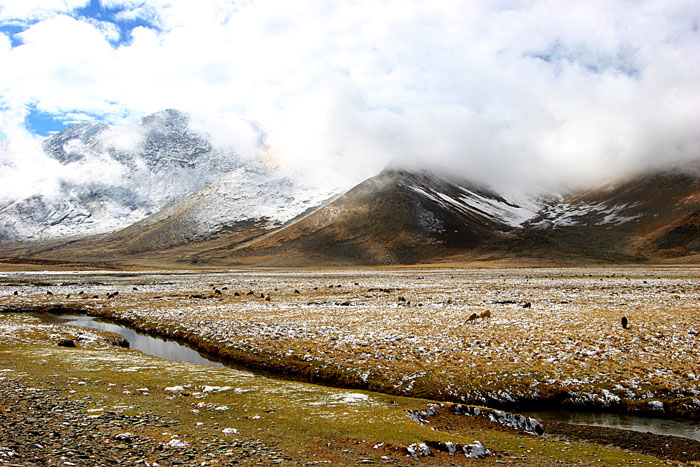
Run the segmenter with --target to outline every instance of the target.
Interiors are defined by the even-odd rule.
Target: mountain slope
[[[518,245],[519,253],[523,253],[525,248],[535,251],[542,250],[546,252],[556,249],[572,254],[602,259],[631,260],[691,255],[700,253],[700,231],[698,227],[700,214],[700,178],[695,174],[673,171],[647,174],[600,188],[569,196],[545,209],[526,224]]]
[[[700,177],[678,172],[653,173],[545,202],[519,202],[467,181],[443,178],[430,173],[389,170],[367,180],[334,199],[332,189],[325,190],[290,179],[262,165],[246,164],[187,198],[119,232],[81,240],[43,242],[7,247],[0,254],[48,259],[127,262],[156,265],[165,264],[224,266],[243,265],[291,266],[413,264],[442,262],[498,261],[516,264],[567,264],[653,261],[684,257],[700,257]]]
[[[151,216],[101,240],[102,246],[124,254],[140,253],[171,248],[192,243],[201,242],[225,235],[230,243],[239,243],[275,229],[312,209],[317,208],[341,192],[339,188],[314,185],[287,176],[260,163],[248,163],[230,172],[201,190]]]
[[[293,264],[411,264],[501,242],[513,236],[519,224],[536,213],[507,201],[493,192],[463,180],[448,180],[430,174],[391,170],[367,180],[335,200],[289,226],[232,249],[221,248],[207,252],[207,257],[215,262],[234,261],[241,258],[256,257],[266,263]]]
[[[166,110],[146,117],[136,124],[123,127],[114,127],[98,122],[73,125],[44,141],[43,148],[48,157],[47,163],[53,164],[60,177],[60,184],[52,191],[39,191],[44,187],[37,187],[37,193],[27,198],[0,201],[0,241],[48,239],[113,231],[128,226],[200,189],[241,164],[240,158],[233,149],[214,148],[207,136],[191,130],[190,115],[174,110]]]

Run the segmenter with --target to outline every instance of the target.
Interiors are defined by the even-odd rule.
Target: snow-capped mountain
[[[279,228],[290,221],[328,202],[343,191],[343,187],[332,185],[328,186],[315,184],[298,177],[293,178],[258,161],[244,164],[223,176],[204,188],[159,212],[102,240],[106,245],[114,245],[118,249],[127,246],[130,252],[139,252],[173,247],[189,243],[205,241],[218,236],[239,234],[242,240]]]
[[[98,122],[84,123],[71,126],[45,140],[43,146],[49,161],[56,165],[60,182],[53,192],[45,193],[37,186],[37,194],[21,199],[0,201],[0,241],[17,240],[43,240],[67,236],[111,232],[127,226],[163,209],[167,206],[204,187],[224,174],[236,169],[243,163],[236,148],[218,148],[213,146],[206,134],[192,130],[189,114],[173,110],[166,110],[151,115],[130,126],[117,127]],[[263,138],[259,130],[250,125],[252,137]]]
[[[261,262],[307,264],[411,264],[432,258],[453,255],[463,251],[497,244],[512,238],[517,234],[522,223],[536,215],[539,209],[534,201],[522,205],[506,199],[489,189],[466,180],[442,177],[428,172],[410,172],[403,170],[388,170],[365,181],[301,219],[281,229],[232,249],[207,251],[208,255],[220,261],[223,253],[232,259],[249,256],[261,258]]]
[[[151,115],[126,128],[97,123],[77,124],[45,140],[44,149],[62,181],[54,192],[40,191],[24,199],[0,201],[0,239],[2,255],[85,261],[143,261],[153,264],[201,264],[218,265],[251,264],[281,265],[408,264],[438,261],[463,261],[523,258],[536,261],[631,261],[700,255],[700,177],[691,170],[648,173],[599,188],[570,194],[538,193],[539,197],[498,192],[471,181],[424,171],[387,170],[353,187],[352,179],[317,182],[299,166],[295,175],[269,165],[265,159],[264,132],[245,122],[246,137],[234,139],[244,146],[225,145],[185,113],[168,110]],[[6,240],[40,240],[9,245]]]
[[[524,223],[537,215],[544,205],[537,197],[530,197],[522,195],[514,196],[498,194],[486,187],[481,187],[470,181],[462,180],[451,180],[440,178],[425,172],[421,174],[411,174],[404,172],[399,184],[419,194],[448,209],[454,210],[469,218],[481,218],[482,222],[490,224],[518,228]]]

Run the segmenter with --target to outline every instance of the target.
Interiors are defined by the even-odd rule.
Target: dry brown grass
[[[434,270],[222,271],[163,274],[156,273],[64,276],[54,275],[8,276],[0,305],[12,307],[42,303],[66,303],[155,332],[176,337],[240,363],[298,375],[308,379],[399,394],[516,407],[542,403],[665,413],[697,418],[700,414],[700,378],[697,363],[700,359],[700,270],[690,267],[582,269],[448,269]],[[469,315],[489,311],[492,317],[466,322]],[[11,296],[13,279],[22,287],[19,296]],[[104,300],[107,291],[120,291],[116,300]],[[82,290],[101,299],[84,299],[76,294]],[[629,318],[629,330],[620,327],[621,316]],[[50,287],[56,295],[45,295]]]

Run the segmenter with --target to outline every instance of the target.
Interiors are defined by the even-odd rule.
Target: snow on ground
[[[0,275],[0,306],[46,298],[47,287],[63,296],[85,290],[89,294],[120,290],[117,300],[68,299],[76,304],[165,333],[191,335],[231,351],[279,358],[294,364],[342,374],[357,381],[379,382],[407,395],[427,390],[456,401],[513,401],[523,397],[536,399],[562,387],[574,403],[611,407],[625,400],[652,401],[676,400],[688,410],[700,410],[691,401],[700,397],[700,384],[695,376],[700,355],[700,309],[700,281],[695,268],[499,269],[388,271],[225,271],[104,275]],[[488,310],[492,317],[467,322],[468,315]],[[629,329],[623,329],[620,322],[622,315],[629,319]],[[668,410],[668,406],[651,405],[652,410]],[[198,299],[190,296],[208,294],[213,298]],[[224,291],[222,296],[212,294],[215,287]],[[271,297],[270,301],[260,298],[262,293]]]

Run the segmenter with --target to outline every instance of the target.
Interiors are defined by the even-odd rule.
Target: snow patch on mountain
[[[0,200],[0,241],[21,240],[40,240],[76,235],[103,233],[117,230],[140,220],[193,193],[259,155],[259,147],[264,135],[256,126],[244,121],[228,122],[239,143],[234,147],[228,139],[206,134],[189,114],[170,109],[150,115],[133,124],[122,126],[112,126],[98,122],[84,123],[71,126],[43,141],[46,163],[55,169],[56,184],[36,186],[34,194],[25,198]]]
[[[592,204],[584,202],[574,203],[561,202],[557,204],[551,205],[543,209],[540,214],[540,219],[530,225],[538,229],[542,229],[573,226],[586,225],[590,224],[599,226],[606,225],[621,225],[633,221],[642,217],[642,214],[625,215],[624,213],[637,207],[640,203],[619,203],[610,205],[609,203],[603,202]]]
[[[469,188],[459,187],[459,195],[438,192],[414,185],[407,185],[411,190],[448,208],[453,209],[468,215],[477,215],[502,224],[515,228],[522,226],[522,224],[536,216],[540,207],[535,201],[522,199],[521,204],[507,201],[503,198],[495,196],[490,196]]]

